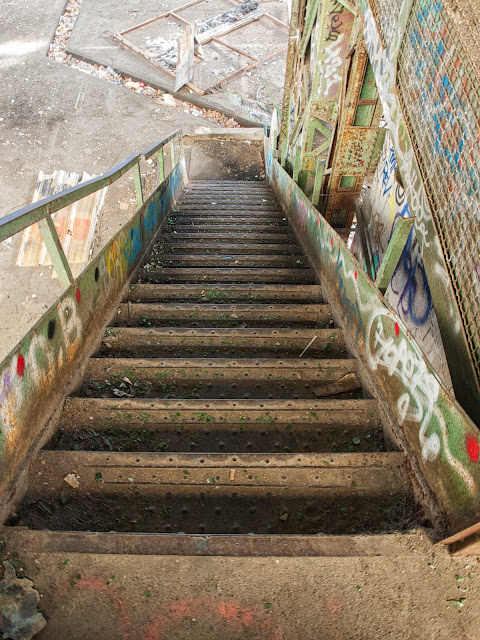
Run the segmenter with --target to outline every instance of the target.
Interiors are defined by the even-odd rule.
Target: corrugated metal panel
[[[79,273],[83,264],[88,261],[91,254],[95,232],[99,215],[105,199],[107,187],[92,194],[54,214],[53,220],[65,253],[75,276]],[[51,195],[56,194],[68,188],[95,177],[85,172],[81,175],[60,170],[56,170],[51,174],[45,174],[40,170],[32,202],[36,202]],[[17,260],[17,266],[28,267],[52,264],[43,241],[37,223],[24,230]]]

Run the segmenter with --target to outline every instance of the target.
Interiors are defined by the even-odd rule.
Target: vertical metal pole
[[[137,203],[137,207],[140,208],[144,202],[142,184],[141,179],[140,164],[138,161],[133,168],[133,173],[135,188]]]
[[[176,164],[175,142],[175,137],[169,144],[170,144],[171,162],[171,170],[172,172]]]
[[[162,146],[158,152],[157,171],[158,169],[158,184],[164,183],[163,182],[165,178],[164,155],[164,149]]]
[[[56,272],[63,286],[66,288],[72,283],[74,279],[69,265],[54,224],[50,214],[38,222],[39,229]]]

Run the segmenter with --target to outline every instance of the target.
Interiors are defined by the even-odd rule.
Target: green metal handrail
[[[181,130],[176,130],[168,136],[157,142],[143,152],[131,156],[102,175],[65,190],[58,194],[43,199],[38,202],[22,207],[0,219],[0,242],[22,231],[35,223],[39,223],[39,228],[56,272],[64,286],[68,286],[74,279],[51,216],[58,211],[97,191],[110,185],[116,181],[133,167],[134,173],[134,180],[138,207],[142,206],[144,200],[141,181],[140,164],[141,159],[148,160],[153,154],[158,153],[159,180],[164,181],[164,159],[163,150],[167,143],[171,145],[172,170],[176,164],[174,143],[177,138],[181,140],[182,134]]]

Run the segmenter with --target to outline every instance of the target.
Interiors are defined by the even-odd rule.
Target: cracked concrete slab
[[[139,79],[153,86],[174,92],[174,81],[147,61],[120,46],[114,39],[112,34],[126,30],[186,4],[186,0],[153,0],[147,4],[134,0],[125,0],[120,8],[112,3],[99,3],[92,0],[83,0],[82,7],[67,46],[67,52],[76,57],[93,63],[111,67],[125,76]],[[270,102],[270,97],[264,86],[264,81],[280,107],[282,101],[286,59],[286,51],[255,68],[225,83],[218,91],[214,90],[200,99],[213,108],[217,107],[229,115],[232,110],[247,118],[251,117],[247,109],[240,111],[239,105],[232,102],[227,93]],[[223,38],[227,42],[257,57],[263,57],[288,44],[288,32],[272,22],[262,19]],[[258,8],[284,23],[288,22],[286,3],[280,0],[260,0]],[[191,8],[186,18],[193,21],[197,17],[214,15],[223,11],[226,7],[217,0],[204,0],[195,14]],[[185,88],[180,93],[185,96],[185,100],[196,97],[192,91]]]
[[[47,52],[65,5],[63,0],[56,0],[46,3],[41,0],[8,0],[0,6],[0,67],[2,75],[2,90],[0,98],[0,187],[2,195],[0,217],[30,202],[33,195],[39,170],[48,172],[59,169],[80,173],[102,174],[133,153],[141,151],[178,128],[190,133],[200,126],[211,126],[211,121],[167,107],[127,89],[83,73],[47,58]],[[1,271],[0,276],[0,358],[4,357],[24,334],[55,300],[61,291],[58,281],[51,278],[49,267],[25,268],[15,267],[21,233],[0,246]],[[121,216],[115,220],[116,226],[123,220]],[[107,240],[108,230],[103,234]]]

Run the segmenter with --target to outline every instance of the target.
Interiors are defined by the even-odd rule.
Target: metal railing
[[[132,169],[136,193],[137,207],[141,207],[145,200],[143,192],[140,162],[149,159],[157,153],[157,185],[165,179],[165,148],[169,145],[171,164],[170,174],[183,154],[178,150],[176,145],[182,145],[182,133],[179,129],[168,136],[157,142],[144,151],[129,157],[102,175],[67,189],[56,195],[50,196],[32,204],[24,206],[0,219],[0,242],[22,231],[33,224],[38,223],[40,232],[54,267],[60,280],[65,287],[75,281],[53,220],[52,215],[58,211],[112,184]]]

